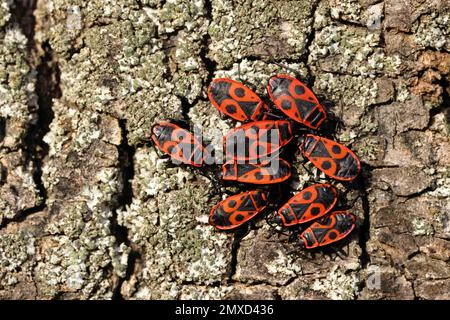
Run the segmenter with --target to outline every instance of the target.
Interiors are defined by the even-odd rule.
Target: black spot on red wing
[[[312,193],[310,191],[305,191],[307,192],[304,192],[302,197],[304,198],[302,199],[309,200],[310,200],[312,196]]]
[[[340,154],[341,152],[341,148],[337,145],[333,145],[332,148],[332,152],[336,154]]]
[[[328,235],[328,237],[332,240],[336,239],[337,237],[337,235],[335,231],[330,231]]]
[[[244,220],[245,217],[243,215],[239,214],[237,214],[235,218],[237,222],[238,221],[239,222]]]
[[[305,94],[304,93],[305,91],[303,87],[304,86],[298,85],[294,88],[296,94],[299,95]]]
[[[231,105],[226,105],[226,107],[225,108],[228,113],[232,114],[236,113],[237,110],[235,106],[230,104]]]
[[[182,140],[183,140],[186,135],[184,132],[179,132],[175,135],[177,135],[177,139],[181,141]]]
[[[325,170],[326,170],[330,169],[332,165],[331,164],[329,161],[324,161],[323,163],[322,161],[321,167]]]
[[[315,216],[319,214],[321,213],[319,212],[321,212],[319,208],[315,207],[310,210],[312,211],[310,211],[313,216]]]
[[[236,205],[237,204],[235,200],[231,200],[228,202],[228,206],[232,208],[234,208]]]
[[[290,110],[292,107],[291,102],[288,100],[286,99],[281,102],[281,107],[285,110]]]
[[[242,88],[236,88],[234,92],[236,96],[241,98],[245,96],[245,90]]]
[[[314,101],[314,98],[312,97],[308,97],[308,100],[313,101]]]

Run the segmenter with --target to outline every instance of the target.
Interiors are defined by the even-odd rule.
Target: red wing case
[[[311,225],[311,226],[301,233],[300,237],[303,241],[305,248],[310,249],[325,246],[343,239],[349,235],[355,227],[356,223],[356,216],[346,211],[335,211]]]
[[[230,181],[235,181],[243,183],[258,184],[273,184],[283,182],[290,178],[291,174],[291,168],[288,162],[280,158],[276,158],[262,164],[252,163],[242,163],[235,161],[225,163],[222,167],[223,180]]]
[[[221,230],[230,230],[238,227],[248,221],[266,208],[267,204],[267,198],[265,193],[260,191],[250,191],[229,197],[215,205],[211,211],[209,220],[210,224]]]
[[[361,165],[357,156],[348,148],[343,145],[329,139],[328,139],[314,135],[308,134],[303,139],[300,149],[304,155],[308,158],[310,162],[328,176],[337,180],[344,181],[350,181],[355,179],[361,171]]]
[[[152,128],[152,134],[151,138],[156,146],[163,152],[170,156],[171,158],[180,162],[198,167],[203,165],[207,155],[207,152],[194,135],[190,132],[182,128],[175,124],[168,122],[162,122],[155,124]]]
[[[314,94],[306,85],[295,78],[288,75],[275,75],[269,80],[268,93],[274,104],[278,108],[289,117],[294,120],[312,129],[317,129],[327,117],[327,113]]]
[[[208,96],[212,104],[221,112],[238,121],[246,122],[247,121],[257,121],[263,119],[268,108],[266,104],[262,101],[260,97],[250,89],[241,83],[227,78],[218,78],[213,80],[208,89]]]
[[[267,120],[263,121],[251,122],[230,131],[224,138],[224,148],[226,155],[226,159],[243,160],[247,160],[264,159],[290,142],[293,138],[292,129],[289,121],[279,120]]]
[[[293,197],[277,211],[280,216],[285,227],[309,222],[325,215],[333,208],[337,201],[338,195],[336,188],[328,184],[316,184],[302,190]]]

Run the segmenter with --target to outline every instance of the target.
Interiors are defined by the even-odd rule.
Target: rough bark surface
[[[450,277],[450,86],[450,6],[448,1],[392,0],[302,0],[296,1],[164,0],[0,0],[0,299],[175,299],[179,298],[300,299],[449,299]],[[207,223],[210,206],[221,198],[209,180],[191,168],[175,166],[157,154],[154,148],[143,143],[154,121],[168,118],[182,119],[202,126],[206,134],[217,128],[226,133],[235,123],[222,119],[206,98],[206,88],[213,77],[226,76],[250,82],[261,94],[270,75],[285,71],[272,62],[283,63],[311,80],[312,89],[334,103],[333,112],[344,121],[336,137],[355,151],[363,161],[363,195],[351,210],[359,217],[358,229],[344,248],[346,256],[297,254],[295,244],[285,244],[263,218],[242,240],[232,234],[217,232]],[[298,163],[293,188],[301,188],[310,177]],[[358,193],[350,192],[348,201]]]

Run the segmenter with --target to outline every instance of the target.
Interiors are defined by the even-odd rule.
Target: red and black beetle
[[[277,151],[291,141],[293,137],[291,125],[289,121],[281,120],[265,120],[263,121],[251,122],[230,131],[224,138],[224,146],[225,154],[227,159],[244,160],[252,160],[264,158]]]
[[[174,160],[187,164],[198,167],[203,165],[208,154],[204,147],[192,133],[171,122],[159,122],[153,126],[151,130],[152,132],[151,138],[156,146],[163,152],[170,156]]]
[[[332,210],[338,199],[338,192],[334,186],[327,184],[315,184],[300,191],[278,210],[278,214],[284,226],[292,226],[309,222],[323,216]]]
[[[357,177],[361,170],[361,165],[358,158],[350,149],[343,145],[329,139],[310,134],[301,137],[300,150],[309,161],[328,176],[340,181],[352,181]]]
[[[229,230],[237,228],[255,216],[267,207],[267,195],[265,192],[254,190],[256,191],[249,191],[228,197],[214,206],[211,211],[209,220],[210,224],[221,230]]]
[[[288,162],[280,158],[275,158],[270,161],[266,161],[262,163],[242,163],[236,160],[225,163],[222,167],[222,179],[228,181],[234,181],[253,184],[273,184],[283,182],[290,178],[291,174],[291,167]]]
[[[295,78],[288,75],[281,74],[274,76],[269,80],[268,93],[275,106],[292,119],[312,129],[317,130],[327,117],[327,113],[324,107],[320,103],[312,91],[304,84]]]
[[[346,211],[336,211],[315,222],[300,234],[300,237],[306,249],[312,249],[325,246],[343,239],[349,235],[356,225],[356,216]]]
[[[227,78],[218,78],[213,80],[208,89],[208,96],[213,105],[221,112],[238,121],[246,122],[247,121],[257,121],[263,119],[268,108],[266,104],[262,101],[260,97],[250,89],[241,83]]]

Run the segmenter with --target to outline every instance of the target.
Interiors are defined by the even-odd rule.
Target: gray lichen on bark
[[[109,298],[142,299],[208,298],[317,299],[448,299],[450,250],[450,141],[449,137],[450,9],[447,2],[345,0],[293,1],[139,0],[99,1],[64,0],[0,1],[0,298],[92,299]],[[202,126],[207,136],[216,128],[225,133],[235,124],[221,117],[207,99],[206,88],[213,77],[225,76],[246,81],[261,95],[270,74],[287,72],[272,62],[282,62],[310,79],[313,90],[333,102],[333,112],[344,121],[337,135],[340,141],[349,145],[362,159],[365,194],[351,210],[359,217],[358,228],[345,248],[347,256],[331,258],[326,255],[291,254],[296,244],[284,244],[262,218],[241,241],[232,234],[217,232],[207,223],[211,205],[221,199],[210,180],[194,169],[175,166],[144,142],[153,123],[166,118],[181,119]],[[294,188],[299,188],[311,179],[297,163]],[[358,192],[350,192],[349,200],[356,198]]]

